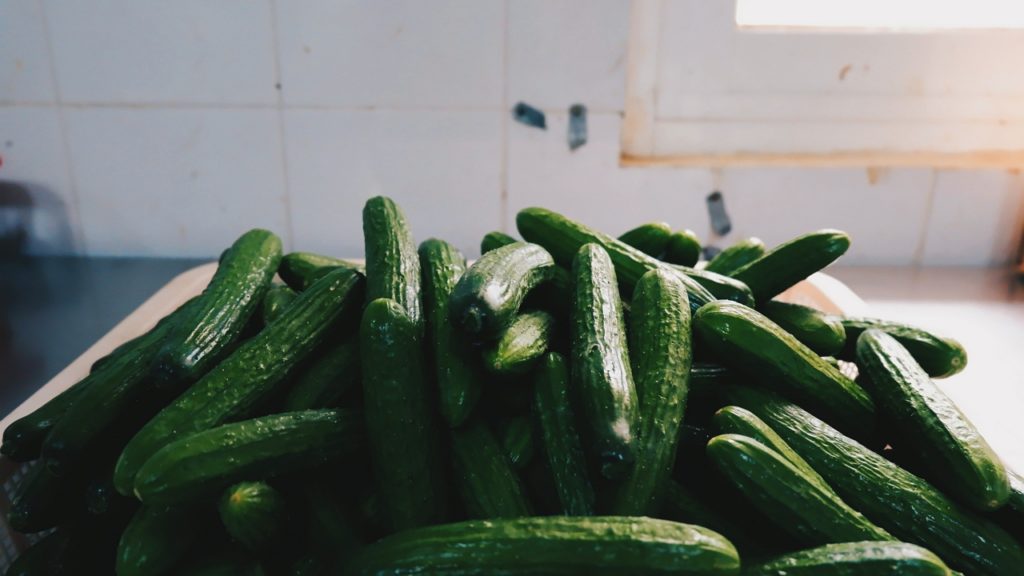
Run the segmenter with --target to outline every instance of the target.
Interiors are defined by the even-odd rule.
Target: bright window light
[[[1019,0],[737,0],[736,21],[740,27],[833,28],[856,29],[931,30],[1024,29],[1024,3]]]

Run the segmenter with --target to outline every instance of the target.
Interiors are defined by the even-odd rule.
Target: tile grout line
[[[274,78],[276,97],[276,102],[275,106],[277,118],[280,158],[282,169],[284,193],[284,209],[285,213],[287,250],[295,251],[294,232],[295,226],[292,213],[292,204],[289,167],[287,150],[285,114],[283,98],[283,87],[280,60],[280,45],[277,4],[276,0],[269,0],[271,24]]]
[[[502,0],[502,84],[501,107],[501,135],[499,187],[499,229],[508,233],[507,225],[509,213],[508,190],[508,114],[508,81],[509,19],[508,0]]]
[[[922,229],[914,255],[912,266],[916,270],[920,269],[923,265],[924,255],[928,238],[930,223],[934,206],[934,201],[935,191],[937,184],[939,170],[934,168],[930,170],[930,177],[928,193],[926,200]]]
[[[59,106],[66,109],[84,109],[179,110],[272,110],[278,107],[277,103],[268,104],[251,102],[246,103],[194,102],[110,102],[88,101],[62,101]],[[498,106],[429,107],[411,106],[356,106],[334,105],[293,104],[287,105],[282,103],[283,110],[312,111],[368,112],[429,112],[440,113],[463,112],[492,112],[500,110]],[[53,102],[0,100],[0,108],[54,108],[58,105]],[[623,110],[611,108],[588,108],[588,114],[621,116]],[[565,109],[540,106],[538,109],[549,115],[567,114]]]

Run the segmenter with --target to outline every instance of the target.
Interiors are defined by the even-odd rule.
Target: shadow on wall
[[[75,247],[66,205],[62,198],[44,185],[28,182],[0,181],[0,257],[5,258],[15,257],[27,253],[71,253]]]

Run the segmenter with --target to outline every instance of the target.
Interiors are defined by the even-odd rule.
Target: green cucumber
[[[253,229],[244,234],[231,246],[189,317],[178,322],[157,359],[154,381],[157,387],[167,387],[180,391],[182,387],[197,380],[230,353],[253,314],[257,312],[280,262],[282,247],[280,238],[267,230]]]
[[[967,364],[967,353],[961,344],[952,338],[938,336],[920,328],[900,323],[877,319],[843,317],[839,319],[844,327],[846,334],[846,345],[839,355],[841,359],[852,361],[856,354],[856,343],[861,333],[869,329],[878,329],[894,337],[907,349],[922,368],[933,378],[941,378],[950,376],[963,370]]]
[[[626,232],[619,236],[618,240],[643,252],[655,258],[661,257],[669,243],[672,232],[670,225],[664,222],[652,222],[641,225]]]
[[[350,411],[324,409],[283,413],[227,424],[187,435],[166,445],[145,462],[135,478],[134,488],[136,496],[146,504],[166,505],[198,499],[215,494],[234,483],[257,475],[264,478],[311,468],[330,460],[355,453],[364,444],[362,420],[358,414]]]
[[[224,552],[200,555],[188,558],[182,566],[173,572],[174,576],[266,576],[267,572],[258,563],[247,556],[239,553],[233,549]]]
[[[293,252],[284,255],[281,259],[277,273],[285,283],[295,291],[301,292],[310,286],[323,275],[337,268],[344,268],[365,274],[365,269],[363,265],[345,260],[308,252]]]
[[[1007,470],[1009,479],[1010,495],[1005,506],[990,516],[1016,538],[1024,546],[1024,478],[1011,470]]]
[[[464,273],[453,288],[449,303],[451,320],[471,334],[487,336],[495,335],[511,323],[527,294],[537,286],[551,279],[555,269],[555,264],[550,254],[539,245],[522,242],[508,245],[486,253]]]
[[[584,405],[585,415],[589,426],[592,449],[600,464],[602,475],[610,479],[623,479],[635,463],[634,444],[639,415],[637,398],[627,350],[626,334],[614,267],[606,251],[596,244],[586,244],[580,249],[573,266],[573,274],[576,281],[571,323],[572,359],[573,379]]]
[[[759,258],[765,254],[766,248],[763,242],[759,238],[753,237],[735,243],[724,249],[711,259],[706,266],[705,270],[725,275],[730,275],[740,268]]]
[[[504,520],[472,521],[427,527],[394,535],[368,547],[351,568],[350,573],[356,576],[439,574],[454,576],[481,574],[524,575],[549,574],[631,575],[635,576],[664,574],[691,575],[735,575],[739,573],[740,560],[734,546],[720,535],[705,528],[656,519],[632,517],[559,517],[555,516]]]
[[[17,462],[25,462],[33,460],[40,456],[43,443],[50,431],[84,392],[93,379],[87,377],[62,392],[32,412],[11,423],[4,431],[0,453],[8,458]]]
[[[391,299],[399,305],[416,328],[417,335],[422,337],[425,327],[425,320],[422,308],[420,263],[415,243],[403,212],[394,201],[387,197],[380,196],[368,199],[363,208],[363,229],[365,249],[367,285],[366,302],[382,298]]]
[[[906,349],[896,339],[882,331],[871,329],[861,333],[857,343],[857,364],[879,408],[881,415],[897,435],[892,444],[911,451],[928,472],[927,479],[964,503],[980,511],[991,511],[1005,504],[1010,494],[1007,472],[998,457],[977,430],[956,406],[934,383]]]
[[[801,403],[841,429],[859,437],[867,437],[873,432],[874,406],[867,392],[791,335],[753,309],[728,301],[717,301],[703,307],[696,316],[694,325],[703,342],[728,364],[744,371],[764,385],[769,385],[793,400]]]
[[[504,329],[499,334],[496,342],[484,351],[485,366],[495,374],[521,374],[529,371],[533,366],[547,351],[554,336],[555,320],[551,314],[538,310],[521,313]]]
[[[493,231],[486,234],[481,241],[480,249],[481,255],[501,247],[518,242],[520,241],[508,234],[498,231]]]
[[[200,296],[194,296],[169,314],[160,319],[154,327],[141,335],[135,337],[119,345],[106,355],[93,363],[90,368],[90,373],[95,372],[106,364],[115,360],[136,347],[146,346],[154,342],[161,342],[168,334],[159,328],[168,323],[178,321],[196,306],[195,302]]]
[[[885,542],[868,541],[831,544],[784,555],[744,570],[744,576],[933,576],[949,576],[951,572],[941,559],[928,550],[915,545],[899,542]]]
[[[474,423],[451,431],[451,449],[456,481],[465,510],[471,518],[487,519],[492,518],[511,518],[531,515],[531,508],[519,479],[507,455],[484,424]]]
[[[339,568],[353,556],[355,552],[363,546],[363,542],[350,516],[350,512],[334,490],[321,478],[306,478],[302,484],[302,494],[309,526],[307,533],[313,548],[319,557],[328,562],[335,568]]]
[[[200,535],[196,525],[199,518],[197,510],[190,506],[147,506],[140,508],[134,515],[121,536],[117,552],[116,569],[118,576],[157,576],[170,573],[190,551]]]
[[[772,249],[762,256],[730,274],[730,276],[747,284],[753,293],[755,300],[759,305],[767,302],[787,289],[830,264],[846,252],[850,245],[850,238],[843,231],[825,229],[802,235]]]
[[[690,317],[686,289],[676,275],[664,270],[653,270],[641,277],[634,291],[630,321],[629,346],[639,405],[639,427],[637,431],[637,463],[626,478],[618,487],[612,508],[613,513],[619,515],[647,515],[657,512],[666,481],[674,468],[679,429],[685,411],[692,358]]]
[[[744,558],[752,551],[759,551],[762,543],[758,535],[750,531],[749,518],[737,518],[717,506],[717,502],[707,494],[697,492],[670,478],[665,485],[663,504],[660,517],[673,521],[702,526],[721,534],[735,544]]]
[[[548,308],[559,313],[567,312],[571,301],[573,288],[571,275],[569,270],[561,265],[556,265],[549,283],[539,286],[537,292],[537,299]],[[500,232],[492,232],[485,236],[481,246],[482,255],[503,246],[519,242],[520,241],[511,236]]]
[[[81,474],[58,476],[52,474],[47,466],[39,464],[27,474],[18,485],[7,514],[7,522],[11,528],[22,533],[35,533],[55,527],[84,511],[83,500],[85,493],[85,483]]]
[[[218,510],[221,521],[230,537],[241,544],[251,552],[260,555],[269,553],[273,547],[281,544],[284,540],[288,511],[288,506],[280,492],[265,482],[244,481],[234,485],[225,490],[218,503]]]
[[[380,495],[392,530],[402,530],[436,522],[442,519],[446,505],[441,460],[438,454],[440,445],[430,403],[430,392],[425,377],[422,347],[416,326],[397,302],[386,299],[371,301],[364,311],[360,331],[360,347],[365,415],[372,463]]]
[[[885,541],[894,539],[889,533],[875,525],[847,504],[832,490],[804,472],[778,453],[755,439],[736,434],[724,434],[711,439],[707,446],[708,455],[718,468],[744,495],[750,503],[771,519],[779,529],[785,531],[805,545],[815,545],[840,542],[871,540]]]
[[[357,334],[350,334],[335,342],[329,342],[311,362],[296,376],[284,402],[284,410],[290,411],[333,407],[359,389],[360,385],[360,374],[358,340]]]
[[[145,461],[170,442],[194,432],[210,429],[223,423],[247,417],[263,401],[274,393],[301,362],[313,352],[345,314],[361,305],[364,279],[355,272],[339,269],[329,273],[300,295],[290,307],[287,313],[237,349],[234,353],[150,420],[126,445],[116,466],[114,476],[115,485],[122,494],[131,495],[136,473]]]
[[[454,246],[441,240],[429,239],[420,244],[419,253],[423,276],[423,298],[427,322],[430,351],[439,394],[439,408],[442,416],[450,427],[460,426],[467,419],[479,400],[482,389],[482,376],[476,351],[464,334],[449,322],[449,299],[456,284],[466,270],[466,260]]]
[[[540,425],[542,446],[554,480],[563,513],[570,516],[588,516],[594,513],[595,494],[589,479],[581,442],[576,426],[569,391],[569,371],[564,357],[555,352],[549,352],[541,360],[535,373],[533,408]]]
[[[697,264],[700,258],[702,250],[700,240],[692,230],[688,229],[674,232],[668,240],[663,258],[666,262],[691,267]]]
[[[750,306],[754,306],[754,300],[750,289],[743,283],[730,277],[700,269],[678,265],[669,266],[702,286],[716,299],[733,301]]]
[[[529,417],[517,417],[507,420],[500,430],[500,438],[502,447],[513,467],[518,470],[525,468],[532,460],[534,453],[534,442],[533,425]]]
[[[284,311],[294,300],[298,294],[295,290],[285,285],[273,285],[268,290],[264,296],[261,311],[262,320],[264,325],[268,325],[281,315]]]
[[[846,332],[841,322],[835,317],[810,307],[797,304],[773,300],[760,306],[759,311],[782,328],[818,354],[822,356],[834,356],[842,350],[846,341]]]

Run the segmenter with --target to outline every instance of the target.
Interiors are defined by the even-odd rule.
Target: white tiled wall
[[[30,250],[37,253],[74,253],[213,256],[245,227],[262,226],[279,232],[290,248],[351,255],[362,251],[360,209],[365,197],[386,193],[401,202],[418,237],[444,236],[472,255],[482,234],[499,227],[513,232],[515,211],[529,205],[551,206],[616,234],[642,221],[660,219],[709,235],[704,197],[712,190],[722,190],[735,227],[732,237],[758,235],[771,244],[812,228],[831,226],[849,230],[855,238],[847,262],[861,264],[986,265],[1008,261],[1018,237],[1024,201],[1024,178],[1004,172],[847,169],[623,169],[618,166],[629,0],[391,0],[375,2],[324,0],[252,0],[236,2],[104,0],[85,4],[68,0],[20,0],[0,3],[0,179],[24,182],[34,198]],[[567,108],[576,102],[588,106],[589,143],[574,152],[566,147]],[[529,128],[511,120],[510,108],[522,100],[546,111],[548,130]]]

